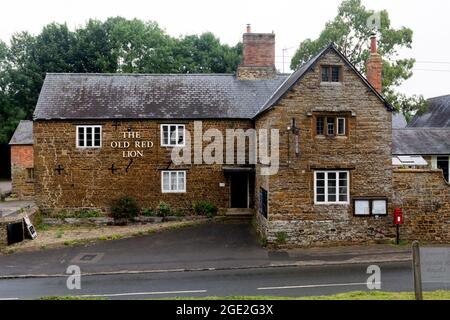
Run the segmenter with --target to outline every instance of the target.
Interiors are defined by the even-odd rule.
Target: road
[[[44,296],[75,296],[92,295],[112,299],[135,299],[185,297],[232,296],[249,295],[256,296],[283,296],[298,297],[316,295],[327,295],[344,292],[355,291],[367,291],[366,281],[369,275],[366,273],[368,265],[337,265],[331,266],[247,269],[183,272],[126,274],[95,276],[84,276],[81,280],[81,290],[68,290],[66,286],[67,277],[15,279],[0,280],[0,299],[34,299]],[[413,291],[411,268],[411,263],[405,262],[380,264],[381,272],[381,290],[394,292]],[[442,288],[427,286],[424,290],[437,290]]]

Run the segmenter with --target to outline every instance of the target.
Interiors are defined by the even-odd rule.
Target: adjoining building
[[[21,121],[15,131],[9,144],[11,149],[11,164],[12,186],[12,194],[18,198],[25,200],[32,199],[35,194],[34,160],[33,155],[33,121]]]
[[[449,182],[450,150],[450,95],[447,95],[428,99],[427,111],[416,115],[406,128],[398,128],[393,130],[393,154],[396,156],[422,156],[427,162],[427,168],[442,170],[445,180]]]
[[[392,166],[393,144],[392,118],[394,109],[382,97],[382,57],[378,54],[376,37],[371,38],[371,52],[367,65],[366,79],[333,44],[324,48],[291,75],[277,74],[275,67],[275,35],[248,32],[243,36],[244,54],[243,61],[235,74],[216,75],[58,74],[47,74],[34,115],[34,158],[36,202],[42,211],[78,210],[83,209],[108,211],[112,202],[122,196],[133,196],[142,207],[155,208],[161,200],[175,209],[191,209],[193,201],[208,200],[225,210],[232,208],[254,209],[258,231],[270,244],[282,241],[292,245],[306,246],[386,241],[394,236],[392,211],[408,195],[409,189],[396,193],[393,183],[399,184]],[[234,148],[240,142],[232,135],[233,154],[225,155],[214,149],[213,156],[219,162],[196,162],[196,147],[206,150],[231,132],[249,133],[244,139],[245,150],[243,158]],[[276,171],[271,171],[273,164],[260,159],[255,163],[251,161],[250,151],[260,149],[249,142],[253,132],[267,141],[269,146],[278,146]],[[173,154],[180,147],[192,162],[176,163]],[[441,195],[444,200],[449,190],[435,180]],[[444,225],[439,225],[439,234],[447,234]],[[407,172],[403,177],[416,181]]]

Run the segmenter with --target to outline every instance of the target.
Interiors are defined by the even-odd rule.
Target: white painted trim
[[[103,135],[102,126],[100,125],[77,125],[76,128],[76,148],[79,149],[101,149],[103,144]],[[100,129],[100,146],[87,146],[86,133],[86,128],[92,128],[92,144],[94,144],[95,140],[95,129],[98,128]],[[79,143],[79,133],[78,135],[79,128],[83,128],[83,132],[84,146],[80,146]]]
[[[314,205],[350,205],[350,172],[347,170],[332,170],[326,171],[322,170],[314,171],[314,177],[313,175],[314,183]],[[336,202],[328,202],[328,173],[336,173]],[[325,183],[325,202],[317,202],[317,173],[324,173]],[[347,173],[347,201],[343,202],[344,201],[339,201],[339,173]]]
[[[186,171],[184,170],[163,170],[165,171],[161,171],[161,192],[164,193],[186,193],[187,177]],[[177,187],[178,189],[178,175],[179,173],[183,173],[184,175],[184,181],[183,190],[164,190],[164,185],[163,181],[164,177],[164,173],[169,173],[169,187],[170,189],[170,184],[172,180],[171,177],[172,174],[175,173],[177,174],[177,180],[176,178]]]
[[[161,124],[160,127],[160,143],[162,147],[183,147],[185,146],[186,136],[186,132],[185,125],[183,124]],[[171,139],[170,133],[170,129],[171,125],[176,127],[175,134],[178,141],[178,127],[183,127],[183,143],[181,144],[175,143],[177,144],[172,144],[170,143]],[[167,127],[168,129],[168,142],[167,144],[163,142],[164,136],[164,128]]]
[[[435,170],[437,170],[437,156],[432,156],[431,159],[431,168]]]

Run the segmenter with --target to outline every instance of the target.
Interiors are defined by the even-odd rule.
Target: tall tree
[[[301,43],[291,62],[291,68],[295,69],[307,61],[321,49],[333,41],[343,53],[356,67],[361,73],[366,74],[366,62],[370,54],[369,38],[374,31],[367,22],[375,12],[364,7],[360,0],[344,0],[339,7],[337,16],[332,20],[326,23],[325,27],[316,40],[306,39]],[[400,59],[396,58],[399,48],[412,48],[413,33],[411,29],[404,27],[397,29],[393,28],[387,11],[383,9],[380,13],[380,27],[378,31],[379,39],[379,51],[383,58],[383,93],[396,110],[403,113],[409,119],[415,112],[422,111],[426,106],[425,99],[421,96],[415,96],[409,97],[396,91],[397,87],[413,75],[412,71],[415,61],[414,59]]]
[[[114,73],[118,72],[137,73],[213,73],[234,72],[240,60],[242,52],[241,46],[230,47],[221,43],[212,33],[206,33],[200,36],[171,37],[155,22],[146,22],[136,19],[130,20],[120,17],[112,17],[105,21],[89,20],[86,25],[73,31],[69,30],[66,24],[48,24],[36,37],[24,31],[13,35],[8,46],[0,41],[0,144],[8,142],[18,122],[22,119],[31,119],[45,75],[49,72]]]

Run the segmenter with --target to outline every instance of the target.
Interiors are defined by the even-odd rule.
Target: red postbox
[[[396,208],[394,211],[394,224],[397,225],[402,225],[404,221],[403,220],[403,212],[402,208]]]

